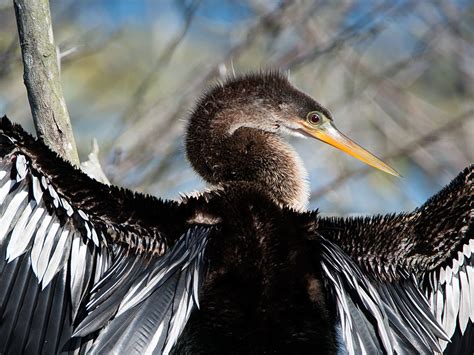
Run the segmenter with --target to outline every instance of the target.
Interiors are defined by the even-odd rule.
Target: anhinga
[[[323,218],[315,211],[304,211],[308,196],[305,170],[298,156],[280,135],[312,136],[342,150],[383,171],[396,175],[395,171],[336,130],[329,111],[290,84],[282,74],[260,73],[231,79],[205,93],[189,120],[186,139],[187,156],[195,170],[210,184],[210,190],[178,202],[161,200],[95,181],[65,161],[4,117],[0,125],[0,354],[73,352],[98,354],[163,353],[193,354],[336,353],[339,347],[336,333],[341,332],[348,353],[430,353],[442,351],[451,339],[450,351],[472,353],[472,323],[474,319],[473,219],[474,211],[474,167],[465,168],[446,188],[411,213],[363,218]]]

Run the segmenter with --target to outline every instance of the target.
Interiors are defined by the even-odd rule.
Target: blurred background
[[[206,86],[231,75],[267,68],[278,68],[288,73],[292,82],[331,110],[338,127],[356,141],[385,160],[402,174],[404,178],[395,178],[366,167],[358,161],[317,141],[290,139],[309,170],[311,188],[311,208],[318,208],[325,214],[356,214],[392,212],[415,208],[452,179],[460,170],[474,160],[474,2],[469,0],[413,1],[360,1],[180,0],[173,1],[145,0],[51,0],[54,34],[61,53],[62,83],[81,159],[86,160],[94,136],[99,141],[101,164],[110,182],[166,198],[179,198],[179,194],[201,189],[206,185],[192,170],[184,156],[183,135],[188,114]],[[30,133],[34,131],[22,76],[23,72],[13,7],[11,0],[0,0],[0,113],[23,125]]]

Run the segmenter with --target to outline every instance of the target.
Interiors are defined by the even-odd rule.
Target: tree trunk
[[[61,86],[57,50],[54,41],[51,18],[48,0],[13,0],[14,5],[24,66],[24,79],[33,118],[37,134],[49,147],[65,159],[78,167],[79,159],[67,108]]]

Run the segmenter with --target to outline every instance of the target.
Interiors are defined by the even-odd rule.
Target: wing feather
[[[396,284],[386,284],[372,278],[361,270],[359,266],[336,245],[321,236],[321,264],[327,287],[331,290],[336,301],[336,307],[342,328],[348,354],[369,353],[426,353],[440,350],[438,343],[438,338],[448,339],[431,313],[422,293],[412,286],[411,280],[407,279]]]
[[[139,280],[146,280],[146,275],[154,273],[150,266],[156,266],[168,244],[177,239],[182,232],[181,224],[175,223],[178,205],[98,183],[59,158],[40,142],[36,141],[19,127],[3,118],[0,123],[0,335],[0,353],[57,353],[63,350],[76,353],[88,352],[108,320],[114,325],[115,314],[126,291]],[[100,324],[83,337],[72,338],[73,331],[94,309],[100,317],[91,323]],[[144,319],[153,306],[144,297],[137,304]],[[148,323],[140,323],[144,332],[143,341],[148,340],[151,327]]]
[[[169,252],[162,257],[149,260],[145,265],[137,260],[133,260],[127,263],[124,258],[120,263],[129,265],[138,265],[139,275],[129,278],[133,282],[119,285],[124,292],[120,297],[108,298],[106,304],[95,301],[96,297],[101,297],[98,292],[92,296],[92,300],[88,307],[88,316],[79,326],[77,332],[83,336],[96,329],[96,319],[107,320],[111,317],[107,314],[110,309],[114,309],[116,313],[114,317],[102,330],[91,351],[92,354],[113,353],[141,354],[145,353],[162,354],[168,354],[176,342],[196,304],[195,298],[198,294],[205,267],[203,256],[208,239],[212,230],[208,227],[196,227],[190,229],[183,235]],[[116,283],[116,279],[111,276],[101,286],[108,288],[105,284]],[[194,280],[195,276],[199,276],[198,280]]]
[[[343,252],[350,256],[361,270],[362,275],[378,285],[377,290],[383,294],[382,300],[390,305],[390,309],[398,318],[393,320],[398,332],[392,332],[395,339],[400,337],[402,344],[408,344],[400,334],[402,327],[411,330],[407,340],[413,343],[414,339],[418,339],[416,349],[437,349],[433,344],[437,339],[440,351],[472,353],[474,349],[472,342],[463,339],[463,335],[470,336],[474,318],[474,259],[472,253],[474,249],[474,165],[465,169],[447,186],[412,213],[364,218],[322,218],[318,220],[318,230],[320,234],[340,247]],[[454,341],[449,346],[449,339]]]

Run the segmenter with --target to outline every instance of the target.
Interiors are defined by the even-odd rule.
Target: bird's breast
[[[230,214],[223,217],[223,225],[220,233],[221,237],[210,241],[206,251],[207,275],[200,294],[201,305],[199,310],[194,311],[176,348],[176,353],[251,353],[314,353],[314,349],[320,349],[322,353],[335,353],[333,328],[318,271],[314,266],[304,237],[305,229],[292,219],[292,213],[282,210],[273,204],[256,203],[241,209],[239,215],[235,215],[235,208],[239,209],[239,203],[235,201]]]

